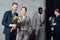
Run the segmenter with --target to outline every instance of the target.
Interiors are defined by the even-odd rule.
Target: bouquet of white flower
[[[14,24],[18,24],[18,18],[19,17],[15,16],[11,18],[11,23]],[[10,31],[11,32],[15,29],[17,29],[12,27]]]
[[[17,24],[19,27],[20,29],[20,27],[24,22],[25,18],[19,17],[19,18],[16,16],[15,16],[11,18],[11,23],[13,24]],[[12,27],[10,32],[11,32],[15,29],[17,29]]]

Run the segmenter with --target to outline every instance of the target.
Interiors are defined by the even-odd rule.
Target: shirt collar
[[[12,10],[11,9],[12,13],[16,13]]]
[[[40,15],[42,15],[38,13],[38,17]]]

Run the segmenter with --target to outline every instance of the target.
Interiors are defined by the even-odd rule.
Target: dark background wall
[[[50,40],[50,36],[51,36],[50,32],[51,32],[49,24],[49,20],[48,20],[50,16],[54,15],[53,12],[53,11],[55,8],[59,8],[60,10],[60,0],[46,0],[46,22],[47,20],[46,25],[46,40]]]

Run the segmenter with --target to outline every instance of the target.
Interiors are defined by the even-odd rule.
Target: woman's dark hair
[[[23,7],[20,9],[25,8],[26,12],[27,10],[27,8],[25,7]]]
[[[53,11],[55,11],[59,13],[60,13],[60,10],[58,8]]]

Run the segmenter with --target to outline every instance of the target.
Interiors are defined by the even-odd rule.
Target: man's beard
[[[42,14],[42,12],[39,12],[39,14]]]

